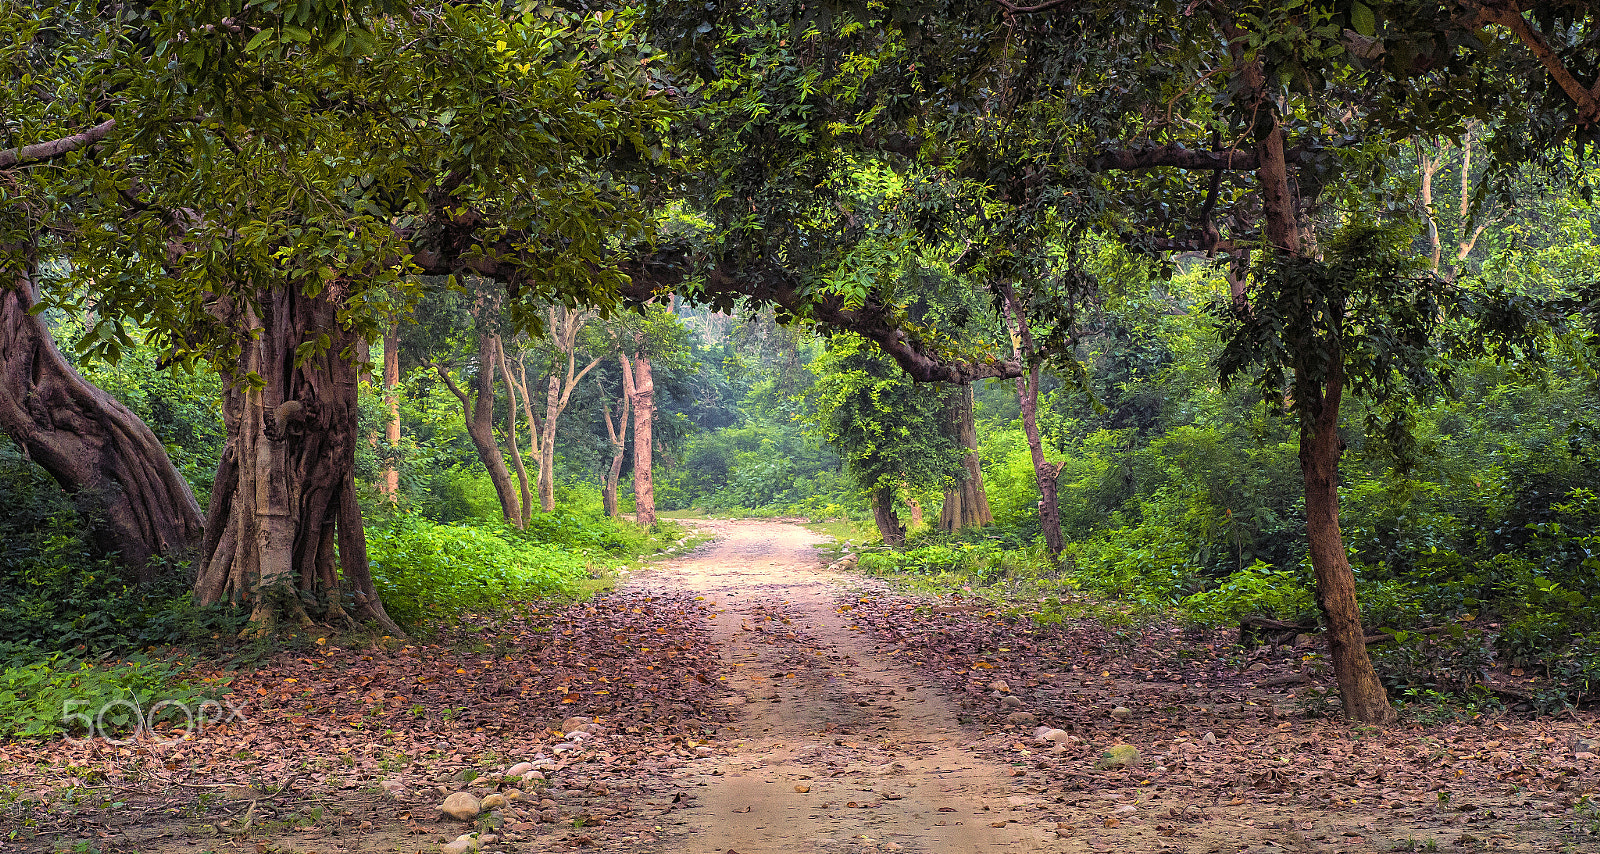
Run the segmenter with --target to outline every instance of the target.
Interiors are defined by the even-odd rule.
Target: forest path
[[[861,580],[822,568],[814,546],[826,540],[792,523],[747,520],[697,522],[715,533],[718,540],[686,558],[659,565],[631,582],[631,586],[685,591],[704,598],[714,614],[714,640],[720,650],[734,718],[721,747],[686,780],[700,792],[691,809],[681,812],[689,833],[668,849],[721,854],[795,854],[885,851],[961,853],[1048,850],[1045,828],[1008,821],[1010,767],[969,750],[957,721],[957,704],[912,668],[881,652],[840,612],[839,599]]]

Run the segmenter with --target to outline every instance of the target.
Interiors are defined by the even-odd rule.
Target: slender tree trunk
[[[494,381],[498,336],[483,333],[478,339],[477,373],[473,382],[473,391],[470,395],[457,385],[444,365],[435,365],[436,371],[462,405],[468,435],[487,470],[502,509],[503,519],[520,528],[520,514],[517,493],[495,437],[493,427]]]
[[[886,485],[879,485],[871,491],[871,501],[875,524],[883,541],[887,544],[896,546],[905,543],[905,529],[900,523],[894,508],[894,488]]]
[[[1040,369],[1034,358],[1032,336],[1019,300],[1010,284],[1005,282],[1003,289],[1005,305],[1010,317],[1013,348],[1019,363],[1028,366],[1027,374],[1017,377],[1016,383],[1021,417],[1040,496],[1038,507],[1041,525],[1047,548],[1052,558],[1058,558],[1066,546],[1061,529],[1058,496],[1058,480],[1062,465],[1045,461],[1037,417],[1037,410]]]
[[[561,379],[553,373],[548,380],[545,419],[543,427],[544,434],[541,446],[538,476],[538,493],[541,506],[546,513],[554,509],[553,490],[553,469],[555,430],[561,409]]]
[[[36,297],[30,268],[23,267],[7,286],[0,286],[0,429],[77,500],[93,505],[105,523],[92,532],[97,548],[118,555],[118,561],[137,579],[146,583],[156,579],[155,556],[176,556],[198,544],[202,530],[200,510],[189,483],[177,472],[159,439],[132,411],[82,378],[58,350],[42,317],[29,313]]]
[[[946,490],[939,521],[940,530],[953,531],[969,527],[980,527],[993,523],[993,517],[983,484],[981,462],[978,452],[974,408],[974,393],[970,383],[961,386],[957,393],[951,396],[949,413],[959,446],[964,449],[962,461],[964,474],[959,482]]]
[[[924,510],[922,506],[908,488],[906,496],[906,503],[910,518],[910,528],[916,528],[922,525],[924,521]]]
[[[631,360],[623,359],[623,375],[625,390],[630,397],[633,413],[634,488],[636,507],[636,523],[642,526],[652,526],[656,521],[652,466],[652,430],[655,407],[653,399],[653,379],[649,356],[642,352]]]
[[[502,340],[497,348],[497,362],[508,393],[507,432],[507,440],[518,481],[520,500],[517,527],[524,528],[531,517],[532,503],[528,479],[517,437],[517,424],[518,392],[516,380],[510,371]]]
[[[1346,714],[1354,720],[1378,724],[1391,724],[1398,718],[1372,666],[1365,645],[1365,635],[1356,598],[1355,582],[1339,522],[1338,463],[1344,447],[1338,431],[1343,385],[1342,358],[1333,359],[1321,392],[1320,405],[1315,413],[1302,409],[1300,459],[1303,473],[1308,542],[1316,581],[1316,598],[1326,621],[1329,651]],[[1302,376],[1296,375],[1301,387],[1307,387]]]
[[[603,490],[603,501],[604,511],[607,516],[615,518],[617,514],[617,492],[626,449],[626,440],[631,412],[631,399],[625,390],[620,396],[617,417],[614,424],[608,404],[602,407],[602,411],[609,440],[613,448],[613,455],[607,474]],[[628,374],[626,356],[619,356],[623,363],[624,377]]]
[[[273,289],[258,294],[256,306],[218,306],[236,327],[252,333],[241,338],[241,353],[229,374],[223,402],[227,440],[212,492],[195,591],[200,604],[227,602],[251,605],[251,633],[268,633],[285,613],[305,625],[312,621],[306,605],[318,606],[325,618],[341,622],[347,619],[340,600],[347,592],[356,604],[357,615],[393,633],[401,632],[385,613],[370,574],[354,480],[354,453],[358,438],[357,371],[345,355],[357,344],[354,334],[339,326],[331,290],[312,298],[296,290]],[[331,339],[329,346],[302,358],[298,347],[323,335]],[[334,575],[335,564],[343,570],[343,585]]]
[[[1317,583],[1317,597],[1329,624],[1330,654],[1347,716],[1355,721],[1385,725],[1397,719],[1365,648],[1355,593],[1354,578],[1338,522],[1338,462],[1341,446],[1337,430],[1343,387],[1343,355],[1334,339],[1326,376],[1320,388],[1298,368],[1294,379],[1301,423],[1301,463],[1304,482],[1310,554]],[[1298,218],[1298,203],[1290,189],[1282,120],[1269,96],[1260,61],[1251,60],[1241,64],[1241,82],[1254,94],[1258,116],[1256,123],[1257,179],[1261,188],[1264,232],[1275,250],[1290,258],[1302,258],[1305,246]],[[1232,50],[1240,57],[1244,42],[1236,32],[1229,33]],[[1292,343],[1302,350],[1326,345],[1323,341],[1311,340]]]
[[[397,327],[392,325],[383,335],[383,377],[384,401],[387,412],[385,440],[389,448],[389,453],[393,454],[401,439],[401,426],[396,388],[399,382],[399,343]],[[392,457],[386,457],[383,471],[382,490],[386,498],[392,503],[398,500],[399,474]]]

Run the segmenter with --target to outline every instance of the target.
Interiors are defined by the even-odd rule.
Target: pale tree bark
[[[338,288],[331,288],[312,298],[295,289],[265,289],[253,304],[219,304],[215,310],[243,332],[240,355],[225,376],[224,411],[227,439],[213,487],[195,592],[200,605],[228,602],[252,607],[250,634],[265,634],[287,613],[303,625],[313,622],[306,606],[314,604],[331,623],[349,623],[342,599],[352,597],[358,618],[368,620],[393,633],[401,632],[384,611],[371,577],[354,479],[354,452],[358,441],[357,370],[347,357],[358,343],[355,335],[338,324]],[[329,346],[307,355],[298,352],[300,345],[326,334]]]
[[[392,454],[401,440],[401,425],[397,392],[399,381],[399,339],[397,326],[391,325],[385,332],[383,338],[383,376],[384,402],[387,414],[385,429],[385,440]],[[399,500],[399,475],[392,458],[385,458],[381,490],[388,501],[393,503]]]
[[[922,525],[924,521],[924,509],[921,504],[907,487],[905,500],[910,518],[910,528],[916,528]]]
[[[623,356],[622,369],[625,393],[629,396],[633,413],[634,488],[636,508],[635,522],[641,526],[650,526],[656,522],[656,515],[652,466],[652,431],[655,406],[653,398],[654,387],[649,355],[641,351],[631,359]]]
[[[614,422],[609,404],[602,405],[602,414],[613,453],[603,488],[603,506],[606,516],[615,518],[618,514],[617,492],[626,449],[626,441],[631,413],[631,396],[624,390],[619,396],[617,416]],[[627,356],[620,356],[625,377],[628,371]]]
[[[590,310],[570,310],[560,306],[550,306],[547,312],[549,341],[565,359],[564,374],[551,373],[548,383],[538,477],[538,490],[541,507],[547,513],[554,509],[553,486],[554,449],[557,421],[569,402],[573,391],[581,380],[602,360],[598,356],[579,369],[577,362],[577,338],[583,327],[596,313]]]
[[[1428,242],[1430,270],[1436,273],[1440,270],[1442,254],[1442,242],[1434,208],[1433,181],[1442,163],[1442,157],[1428,155],[1422,141],[1418,140],[1413,142],[1420,175],[1419,199],[1421,211],[1426,225],[1426,237]]]
[[[156,580],[155,556],[179,556],[199,543],[202,530],[200,510],[189,484],[176,470],[158,438],[132,411],[81,377],[56,346],[42,317],[30,312],[36,298],[31,259],[27,259],[0,290],[0,429],[75,498],[96,507],[104,521],[91,534],[98,549],[118,555],[118,562],[142,583]]]
[[[939,522],[940,529],[948,532],[970,527],[980,527],[993,523],[993,517],[983,484],[981,462],[978,452],[974,407],[974,394],[971,384],[963,384],[951,395],[947,412],[956,434],[957,445],[963,449],[962,463],[963,474],[958,482],[945,491]]]
[[[502,510],[503,519],[515,526],[521,528],[518,496],[494,433],[494,380],[500,336],[484,333],[478,337],[477,368],[470,394],[459,386],[443,364],[435,364],[436,372],[461,403],[468,435],[488,473]]]
[[[1063,464],[1046,462],[1037,417],[1040,369],[1035,358],[1032,335],[1019,299],[1010,283],[1003,283],[1002,290],[1005,308],[1009,319],[1014,353],[1019,363],[1026,368],[1025,373],[1016,379],[1016,384],[1021,417],[1040,496],[1038,507],[1041,525],[1047,548],[1052,558],[1058,558],[1065,548],[1061,526],[1058,497],[1058,480]]]
[[[517,527],[525,528],[532,514],[532,503],[528,478],[520,448],[517,431],[518,384],[510,369],[502,339],[497,348],[497,362],[508,393],[507,430],[507,440],[518,481],[520,500],[518,514]],[[530,427],[530,433],[536,428]]]

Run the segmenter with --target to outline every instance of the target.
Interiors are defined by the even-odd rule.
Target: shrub
[[[40,661],[12,666],[0,672],[0,739],[44,738],[69,730],[70,715],[83,715],[97,726],[96,735],[119,735],[163,722],[183,726],[201,703],[218,698],[225,690],[226,681],[193,679],[181,663],[136,657],[116,663],[90,662],[57,652]]]
[[[1288,621],[1299,621],[1314,617],[1316,608],[1313,590],[1304,570],[1290,571],[1276,570],[1264,562],[1256,561],[1250,568],[1233,573],[1212,589],[1190,595],[1182,601],[1182,608],[1198,622],[1214,625],[1236,625],[1246,616],[1265,616]]]
[[[589,561],[583,552],[573,553],[547,543],[576,538],[547,513],[535,517],[540,524],[530,536],[506,529],[437,524],[413,517],[401,517],[389,528],[368,530],[367,537],[373,578],[388,613],[397,621],[412,625],[451,620],[467,612],[532,598],[572,595],[578,580],[586,576]]]

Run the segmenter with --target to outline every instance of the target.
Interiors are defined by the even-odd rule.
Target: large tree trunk
[[[81,377],[57,348],[42,317],[29,313],[36,296],[30,268],[22,268],[7,287],[0,288],[0,429],[18,443],[23,451],[81,503],[90,505],[105,522],[91,533],[98,548],[113,554],[141,582],[154,581],[157,569],[151,558],[176,555],[198,544],[202,530],[200,510],[189,484],[176,470],[158,438],[132,411]]]
[[[1005,306],[1010,317],[1014,352],[1020,364],[1026,366],[1026,373],[1017,378],[1016,383],[1021,417],[1040,496],[1038,511],[1047,548],[1052,558],[1059,558],[1065,545],[1061,529],[1058,496],[1058,479],[1063,464],[1045,461],[1037,417],[1040,369],[1033,357],[1033,341],[1025,314],[1012,286],[1007,283],[1002,286]]]
[[[1315,412],[1305,409],[1302,400],[1300,459],[1302,465],[1308,541],[1316,582],[1316,597],[1327,624],[1329,652],[1347,716],[1359,722],[1389,724],[1398,719],[1374,670],[1366,649],[1353,576],[1339,523],[1338,464],[1344,446],[1337,430],[1343,387],[1342,359],[1334,358],[1321,391],[1320,405]],[[1297,377],[1299,387],[1306,387],[1303,377]]]
[[[625,391],[620,396],[617,418],[613,421],[609,405],[603,406],[602,411],[609,440],[613,448],[613,455],[603,488],[603,506],[606,516],[615,518],[618,512],[617,501],[618,487],[626,449],[626,439],[631,412],[631,398]],[[621,357],[625,376],[627,370],[626,355]]]
[[[962,385],[957,393],[951,396],[949,413],[959,446],[964,449],[962,462],[964,474],[958,483],[946,490],[939,521],[940,529],[948,532],[970,527],[977,527],[993,524],[993,517],[983,484],[981,462],[978,452],[974,407],[974,393],[970,383]]]
[[[284,613],[307,625],[312,620],[307,605],[320,609],[320,616],[340,623],[348,620],[341,601],[348,592],[359,616],[397,634],[401,630],[388,618],[370,576],[361,517],[355,494],[354,457],[358,436],[357,372],[350,358],[358,339],[339,325],[332,292],[311,297],[293,289],[259,293],[260,314],[251,306],[233,308],[229,320],[252,335],[241,338],[242,351],[227,378],[224,405],[227,440],[213,487],[195,592],[201,605],[228,602],[252,606],[251,633],[268,633]],[[305,355],[297,348],[324,335],[328,344]]]
[[[435,365],[436,372],[461,403],[468,435],[488,473],[502,510],[503,518],[514,526],[521,527],[518,497],[494,434],[494,378],[499,346],[498,335],[482,334],[478,338],[477,369],[470,394],[456,383],[445,366]]]
[[[895,492],[893,487],[880,484],[871,491],[871,501],[875,524],[884,543],[897,546],[905,542],[905,529],[900,523],[894,508]]]
[[[399,382],[399,341],[397,328],[392,325],[383,335],[383,376],[384,402],[387,414],[385,438],[389,454],[394,454],[401,438],[401,426],[396,388]],[[399,485],[398,471],[392,457],[386,457],[383,471],[382,490],[386,498],[392,503],[398,501]]]
[[[653,379],[649,356],[641,352],[630,361],[624,357],[623,364],[624,388],[630,399],[633,412],[634,489],[636,506],[636,523],[642,526],[650,526],[656,522],[656,516],[652,468],[652,430],[655,407],[653,399]]]

